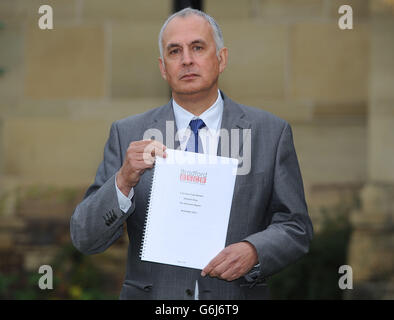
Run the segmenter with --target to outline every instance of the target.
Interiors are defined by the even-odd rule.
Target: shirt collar
[[[189,125],[190,121],[194,119],[202,119],[209,130],[216,130],[220,129],[221,122],[223,110],[223,100],[221,96],[219,89],[218,91],[218,96],[215,102],[205,111],[198,117],[194,115],[182,107],[173,99],[173,104],[172,102],[174,113],[175,119],[178,130],[186,129]]]

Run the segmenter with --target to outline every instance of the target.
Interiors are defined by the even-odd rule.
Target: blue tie
[[[188,143],[187,144],[186,151],[194,152],[198,153],[199,151],[199,147],[198,149],[199,144],[201,147],[201,140],[198,135],[198,130],[206,126],[203,120],[199,119],[194,119],[196,120],[191,120],[189,125],[193,133],[189,139]],[[202,148],[200,149],[201,153],[203,152]]]

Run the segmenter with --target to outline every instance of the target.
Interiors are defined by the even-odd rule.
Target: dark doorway
[[[174,0],[173,3],[173,12],[176,12],[188,7],[195,8],[193,9],[203,10],[203,0]]]

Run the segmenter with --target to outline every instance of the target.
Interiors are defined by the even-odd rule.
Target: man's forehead
[[[164,44],[168,42],[178,42],[185,38],[206,39],[207,42],[211,36],[212,37],[211,27],[209,23],[204,18],[197,15],[192,15],[184,17],[176,17],[171,20],[166,27],[163,33],[163,40]]]

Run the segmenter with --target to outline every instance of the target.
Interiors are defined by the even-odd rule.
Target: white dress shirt
[[[198,118],[204,121],[206,127],[200,129],[198,134],[201,139],[203,149],[203,153],[214,155],[217,155],[217,149],[221,124],[223,111],[223,100],[218,89],[218,96],[213,105],[212,105],[198,117],[183,108],[173,99],[173,109],[175,118],[176,126],[178,129],[178,136],[180,143],[180,149],[185,150],[192,131],[190,129],[189,125],[190,121]],[[115,185],[120,209],[125,213],[128,211],[131,206],[131,200],[134,195],[133,187],[127,197],[120,191],[116,183],[116,178],[115,180]],[[195,295],[195,299],[198,300],[198,283],[196,280]]]
[[[203,120],[206,126],[200,129],[198,133],[199,137],[200,137],[203,149],[203,153],[214,155],[217,155],[217,149],[221,123],[223,110],[223,101],[219,91],[218,92],[218,96],[214,104],[211,106],[198,117],[183,108],[173,99],[173,107],[176,125],[178,129],[178,135],[181,150],[185,150],[188,141],[192,132],[189,125],[191,120],[199,119]]]

